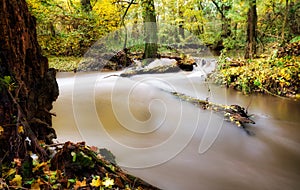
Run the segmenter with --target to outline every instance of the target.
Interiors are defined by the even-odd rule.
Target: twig
[[[260,88],[269,94],[276,97],[283,99],[288,99],[290,98],[286,98],[275,94],[271,92],[265,88],[264,87],[260,87]]]
[[[248,110],[252,102],[253,98],[253,96],[251,96],[251,98],[247,106],[245,111],[246,113],[247,114],[248,114]]]
[[[127,45],[127,37],[128,39],[127,32],[127,28],[125,24],[125,21],[124,21],[128,11],[130,7],[134,2],[134,0],[131,0],[124,13],[121,19],[121,25],[123,25],[125,30],[125,37],[123,49],[125,50],[125,49]],[[126,51],[125,52],[126,54]]]
[[[103,77],[103,79],[115,76],[120,77],[120,75],[114,74],[112,75],[110,75]]]

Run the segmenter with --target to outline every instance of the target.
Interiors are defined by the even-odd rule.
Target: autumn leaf
[[[9,182],[11,184],[9,185],[20,187],[22,186],[22,179],[21,175],[16,174],[14,178]]]
[[[9,171],[4,174],[5,175],[1,177],[5,178],[8,177],[15,173],[16,173],[16,169],[15,168],[11,168]]]
[[[49,164],[47,162],[43,162],[37,165],[37,166],[33,168],[33,172],[37,171],[38,170],[42,167],[46,166]]]
[[[17,166],[21,167],[22,163],[20,159],[18,158],[14,158],[14,162]]]
[[[105,180],[101,183],[106,187],[112,187],[110,186],[114,185],[114,180],[110,178],[107,176],[103,179]]]
[[[41,182],[40,184],[41,180],[39,179],[35,180],[31,185],[31,189],[38,190],[40,190],[40,186]]]
[[[86,179],[85,177],[83,181],[81,181],[77,180],[74,187],[75,189],[75,190],[79,188],[80,187],[85,187],[86,185]]]
[[[18,126],[18,133],[22,134],[23,132],[24,134],[24,129],[22,125]]]
[[[91,183],[89,184],[94,187],[98,187],[101,186],[101,181],[99,176],[95,176],[97,177],[93,178]]]
[[[4,130],[2,126],[0,126],[0,137],[4,132]]]

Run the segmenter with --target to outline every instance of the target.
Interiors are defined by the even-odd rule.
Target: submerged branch
[[[240,127],[245,130],[248,135],[253,135],[253,133],[246,129],[245,123],[246,124],[255,124],[255,122],[249,118],[251,117],[246,113],[245,108],[238,105],[225,105],[213,103],[206,100],[202,100],[182,93],[175,92],[171,92],[171,94],[182,100],[190,103],[196,106],[206,110],[212,110],[215,112],[222,113],[224,116],[225,120],[232,122],[232,123],[238,127]]]

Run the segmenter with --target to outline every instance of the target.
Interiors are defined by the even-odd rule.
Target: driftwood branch
[[[172,92],[170,93],[184,101],[186,101],[193,104],[194,105],[203,109],[207,109],[212,110],[216,112],[221,113],[224,115],[225,120],[232,122],[232,123],[238,127],[240,127],[245,130],[248,135],[253,135],[253,133],[247,129],[246,128],[245,124],[255,124],[255,123],[246,112],[245,108],[242,107],[238,105],[227,105],[217,104],[210,102],[206,100],[203,100],[186,95],[181,93],[176,92]]]

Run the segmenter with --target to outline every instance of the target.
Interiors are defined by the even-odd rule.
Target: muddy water
[[[60,88],[60,96],[55,104],[54,109],[58,117],[54,118],[54,126],[60,141],[85,141],[91,145],[108,148],[116,155],[118,163],[127,171],[163,189],[264,189],[298,189],[300,185],[300,103],[294,101],[261,95],[245,96],[235,91],[228,90],[204,82],[204,78],[194,73],[182,73],[175,74],[160,74],[135,76],[131,78],[107,77],[107,75],[119,73],[91,73],[83,74],[59,73],[57,77]],[[242,130],[224,121],[220,115],[199,109],[188,103],[180,101],[170,95],[167,91],[177,91],[201,98],[224,104],[238,104],[246,107],[250,104],[248,111],[254,114],[253,119],[257,122],[248,129],[254,132],[256,136],[249,136]]]

